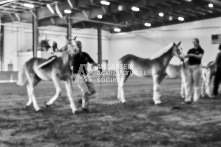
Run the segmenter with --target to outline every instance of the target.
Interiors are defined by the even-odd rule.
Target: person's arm
[[[189,57],[193,57],[198,59],[202,59],[203,55],[203,54],[196,55],[194,54],[190,54],[186,55],[187,59]]]
[[[203,59],[202,58],[204,54],[204,50],[202,48],[200,51],[200,54],[196,55],[197,54],[192,54],[190,49],[185,57],[187,58],[192,57],[199,59]]]
[[[97,66],[98,68],[98,70],[102,71],[102,70],[101,66],[92,59],[89,54],[87,54],[88,58],[87,56],[88,60],[88,62],[92,64],[93,66]]]

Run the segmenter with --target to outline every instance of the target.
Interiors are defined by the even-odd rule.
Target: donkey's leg
[[[205,91],[206,87],[206,83],[203,78],[201,88],[201,96],[204,97],[205,97],[205,93],[206,89]]]
[[[184,77],[181,77],[181,89],[180,94],[182,98],[185,98],[185,95],[186,91],[185,93],[186,88],[185,90],[186,86],[186,81]]]
[[[38,106],[36,98],[34,94],[34,87],[31,83],[29,86],[29,87],[31,98],[32,96],[33,105],[36,111],[39,111],[40,109],[40,107]]]
[[[28,107],[32,104],[33,100],[32,102],[32,96],[30,91],[30,87],[28,83],[27,85],[26,88],[27,86],[27,91],[29,99],[27,103],[26,104],[27,108]],[[41,80],[42,79],[38,78],[35,74],[34,78],[35,76],[33,84],[33,87],[37,85]]]
[[[205,89],[207,95],[210,97],[212,97],[212,95],[210,89],[210,84],[212,80],[212,76],[208,78],[206,83],[205,86],[206,91]]]
[[[48,106],[52,105],[57,99],[61,94],[61,90],[62,92],[60,85],[60,81],[56,76],[54,79],[53,77],[53,82],[55,86],[56,90],[56,94],[45,104]]]
[[[77,109],[72,97],[73,97],[72,94],[72,83],[71,79],[67,79],[69,80],[65,81],[66,91],[67,89],[67,95],[69,99],[70,103],[70,107],[71,107],[73,113],[74,113],[78,110]]]
[[[158,75],[153,75],[153,100],[155,104],[156,105],[161,104],[160,95],[160,76]]]
[[[37,83],[40,81],[37,77],[36,79],[36,75],[34,74],[27,73],[26,75],[28,80],[28,85],[29,89],[28,87],[29,94],[32,99],[33,105],[36,111],[39,111],[40,109],[40,107],[38,106],[36,98],[34,94],[34,86],[38,84]]]
[[[124,78],[121,78],[118,84],[118,99],[123,103],[125,103],[126,102],[124,92]]]
[[[32,97],[30,91],[29,85],[26,86],[28,95],[29,98],[27,103],[26,104],[27,108],[28,107],[32,104]]]
[[[118,100],[121,100],[121,92],[120,83],[122,76],[120,70],[121,69],[117,69],[116,71],[116,75],[118,87],[118,92],[117,96]]]
[[[130,75],[131,71],[129,70],[125,70],[123,74],[123,76],[122,74],[118,85],[118,89],[120,92],[120,99],[122,103],[125,103],[126,102],[124,88],[124,84]]]

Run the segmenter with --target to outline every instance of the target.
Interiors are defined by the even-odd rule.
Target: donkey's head
[[[184,61],[185,57],[182,51],[182,48],[180,46],[181,42],[180,42],[177,44],[173,43],[173,55],[177,56],[181,61]]]
[[[78,53],[79,51],[79,49],[77,45],[76,38],[75,36],[75,38],[71,39],[73,38],[67,39],[66,49],[68,53],[72,55]]]

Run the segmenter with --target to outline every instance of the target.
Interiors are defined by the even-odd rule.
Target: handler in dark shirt
[[[221,81],[221,45],[220,43],[218,50],[219,48],[219,53],[217,54],[215,62],[216,66],[216,70],[215,75],[214,82],[213,95],[215,96],[219,95],[218,94],[219,85]]]
[[[76,41],[77,43],[78,49],[79,47],[79,51],[78,53],[74,55],[72,63],[73,68],[74,80],[78,83],[78,87],[81,89],[82,95],[82,101],[80,101],[82,104],[82,110],[84,111],[88,111],[89,101],[89,97],[94,94],[95,94],[94,84],[92,83],[92,79],[88,76],[87,63],[89,63],[93,65],[94,66],[98,66],[98,64],[92,59],[88,53],[82,51],[82,44],[80,41]],[[101,70],[100,68],[99,70]],[[78,79],[79,78],[81,79]]]
[[[187,104],[191,103],[193,91],[194,91],[193,101],[197,102],[200,97],[200,89],[201,71],[201,60],[203,56],[204,52],[204,51],[201,47],[199,43],[199,39],[198,38],[194,38],[193,41],[194,48],[190,49],[185,57],[188,58],[188,65],[186,71],[186,91],[187,89],[186,94],[185,101]]]

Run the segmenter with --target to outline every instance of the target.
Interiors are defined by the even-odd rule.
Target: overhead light
[[[3,0],[5,1],[1,1],[0,4],[0,5],[10,2],[15,1],[13,0]]]
[[[73,13],[72,12],[70,9],[66,9],[65,8],[64,13],[69,14]]]
[[[145,23],[143,24],[147,27],[151,27],[151,23]]]
[[[100,3],[103,5],[110,5],[110,2],[105,0],[101,0]]]
[[[209,2],[208,7],[213,8],[213,4],[211,2],[210,4]]]
[[[114,28],[114,31],[117,32],[121,32],[121,29],[119,28]]]
[[[186,0],[187,2],[191,2],[193,0]]]
[[[178,17],[179,22],[180,21],[184,21],[184,17]]]
[[[169,21],[172,21],[173,19],[173,17],[171,16],[169,16]]]
[[[118,11],[123,11],[123,6],[121,5],[118,6]]]
[[[140,8],[136,7],[137,6],[133,6],[132,5],[131,10],[136,12],[140,11]]]
[[[54,14],[55,13],[53,9],[50,4],[47,4],[47,7],[52,14]]]
[[[32,4],[28,3],[24,3],[24,6],[29,8],[33,8],[36,7]]]
[[[101,15],[97,15],[98,20],[99,19],[102,19],[104,17]]]
[[[165,16],[164,15],[164,13],[160,12],[158,15],[161,17]]]

